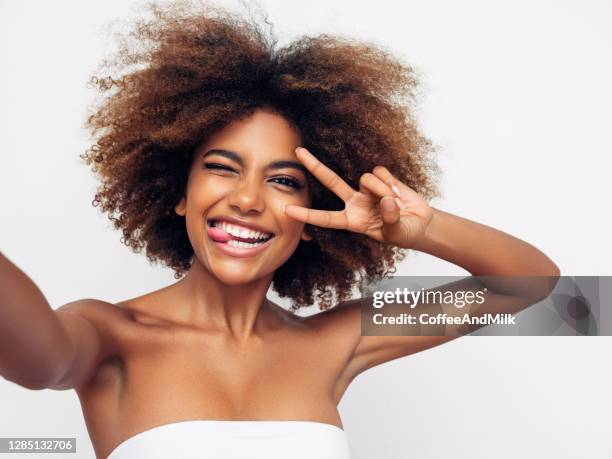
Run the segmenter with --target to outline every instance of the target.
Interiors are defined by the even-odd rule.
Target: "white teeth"
[[[233,240],[229,240],[226,244],[233,247],[244,248],[250,248],[258,246],[264,243],[264,242],[249,243],[240,241]]]
[[[270,233],[265,233],[252,230],[241,227],[237,225],[234,225],[224,221],[213,221],[212,225],[221,229],[234,236],[244,238],[251,238],[264,239],[270,236]]]

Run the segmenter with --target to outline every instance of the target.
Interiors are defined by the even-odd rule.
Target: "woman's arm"
[[[508,234],[490,227],[434,208],[434,215],[422,238],[412,248],[453,263],[467,270],[474,276],[501,276],[484,281],[469,277],[430,290],[453,291],[478,291],[484,283],[488,288],[485,302],[471,315],[478,317],[487,314],[509,313],[514,314],[546,297],[554,287],[561,272],[555,263],[537,248]],[[411,331],[399,330],[398,336],[358,336],[353,355],[345,371],[348,381],[367,369],[386,362],[440,345],[461,336],[457,331],[470,332],[482,327],[478,325],[468,328],[459,325],[446,327],[447,334],[440,336],[411,336]],[[360,329],[362,298],[339,304],[336,313],[337,323],[351,323],[354,329]],[[440,304],[417,304],[415,311],[434,315],[440,311]],[[441,306],[448,315],[461,315],[466,312],[451,304]],[[396,305],[384,306],[392,310]],[[512,276],[523,276],[514,281]]]
[[[487,279],[483,284],[487,285],[486,301],[469,315],[476,317],[491,314],[505,313],[514,314],[546,297],[554,287],[560,273],[556,264],[534,246],[501,231],[434,208],[434,216],[421,241],[414,245],[414,249],[436,256],[462,267],[475,276],[500,276]],[[341,377],[346,386],[359,374],[372,367],[440,345],[481,327],[480,325],[468,327],[464,325],[446,326],[446,334],[439,336],[421,336],[419,327],[387,325],[388,336],[361,336],[362,307],[363,297],[341,303],[327,313],[321,313],[321,317],[327,315],[326,320],[320,322],[334,333],[344,329],[343,336],[351,336],[353,352]],[[474,277],[467,277],[455,282],[432,289],[446,292],[477,291],[483,288],[481,282]],[[442,310],[450,316],[466,313],[452,304],[444,305],[418,303],[413,310],[433,316]],[[396,312],[405,312],[405,305],[387,304],[384,309]],[[502,276],[523,276],[514,281],[509,277]]]
[[[415,191],[396,178],[384,166],[376,166],[371,172],[361,175],[359,191],[353,189],[341,178],[304,148],[298,148],[295,153],[308,170],[326,187],[344,201],[346,207],[340,211],[320,210],[291,205],[285,208],[285,213],[296,220],[323,227],[343,229],[364,234],[376,240],[402,248],[419,250],[463,267],[474,276],[493,276],[483,280],[472,277],[431,289],[431,291],[475,293],[486,287],[486,300],[470,316],[480,317],[485,314],[516,313],[546,297],[554,287],[560,273],[558,267],[542,252],[528,243],[496,229],[433,208]],[[328,312],[316,315],[313,320],[334,331],[343,330],[339,335],[348,337],[353,353],[342,378],[348,382],[362,371],[376,365],[444,343],[478,327],[445,326],[443,336],[422,336],[421,329],[401,326],[396,336],[361,336],[361,308],[364,298],[341,303]],[[410,306],[418,313],[439,313],[441,308],[448,316],[463,315],[460,305],[425,303]],[[386,310],[401,310],[405,305],[399,303],[385,304]],[[395,332],[390,326],[386,331]]]
[[[74,314],[53,311],[41,291],[28,276],[0,252],[0,375],[6,379],[30,389],[40,389],[51,387],[64,379],[68,374],[82,377],[84,372],[90,371],[99,351],[99,336],[91,322]]]
[[[433,216],[422,238],[413,245],[414,249],[448,261],[465,269],[474,276],[558,276],[560,271],[554,262],[538,249],[528,243],[496,229],[437,209],[433,208]]]
[[[414,249],[448,261],[461,267],[468,271],[474,276],[492,276],[484,279],[466,279],[457,286],[464,290],[473,290],[464,284],[473,284],[475,291],[485,285],[490,293],[486,303],[479,313],[499,312],[492,308],[497,304],[491,295],[500,294],[534,300],[532,304],[548,295],[553,288],[561,272],[554,262],[536,247],[509,234],[485,225],[432,207],[433,216],[422,238],[413,244]],[[512,313],[519,312],[522,308],[513,311],[507,311]],[[520,276],[517,280],[512,276]]]

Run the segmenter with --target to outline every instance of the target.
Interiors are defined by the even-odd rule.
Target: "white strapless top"
[[[346,432],[335,425],[312,421],[229,421],[207,420],[189,420],[158,426],[137,434],[120,443],[106,459],[276,459],[351,459]]]

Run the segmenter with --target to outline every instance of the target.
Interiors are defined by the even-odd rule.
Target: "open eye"
[[[281,176],[283,177],[276,177],[271,180],[276,181],[278,181],[274,183],[276,183],[296,189],[300,189],[304,187],[303,186],[300,182],[295,179],[291,177],[285,176]]]

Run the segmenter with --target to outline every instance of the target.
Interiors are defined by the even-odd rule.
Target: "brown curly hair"
[[[252,14],[248,19],[224,9],[190,1],[180,1],[170,5],[147,3],[146,8],[154,16],[148,20],[138,19],[129,34],[119,34],[119,48],[111,59],[104,60],[89,82],[105,96],[85,122],[95,142],[81,157],[101,181],[93,201],[123,233],[121,241],[137,253],[145,248],[147,259],[170,266],[178,279],[190,268],[194,254],[186,232],[185,220],[172,211],[184,193],[194,151],[214,133],[234,120],[243,119],[262,107],[272,107],[299,131],[304,146],[357,190],[360,176],[380,164],[388,168],[395,176],[426,198],[441,196],[434,179],[440,171],[433,158],[437,148],[419,132],[411,107],[418,83],[414,69],[394,58],[381,47],[334,35],[303,36],[278,50],[272,29],[266,33]],[[353,286],[364,278],[377,280],[395,271],[394,264],[405,257],[403,250],[353,232],[305,225],[313,241],[301,241],[292,256],[274,273],[272,287],[280,296],[292,299],[291,311],[313,304],[315,290],[321,311],[350,296]],[[341,211],[344,203],[309,174],[312,208]]]

